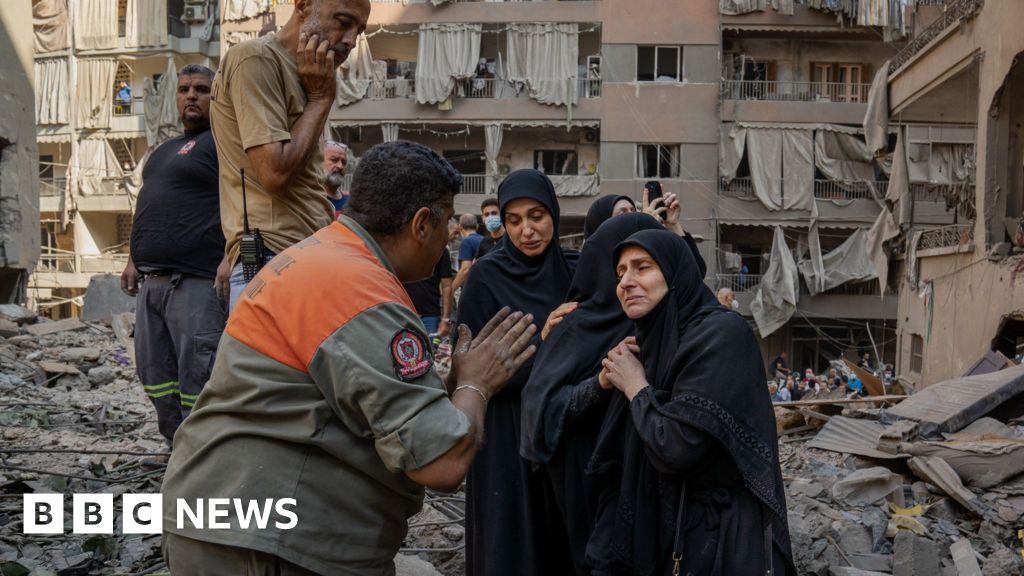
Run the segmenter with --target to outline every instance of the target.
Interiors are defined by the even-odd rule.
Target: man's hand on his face
[[[318,34],[314,34],[308,37],[305,33],[300,33],[297,58],[299,79],[306,93],[309,102],[333,102],[336,97],[336,75],[335,54],[333,50],[329,49],[329,42],[322,40]]]

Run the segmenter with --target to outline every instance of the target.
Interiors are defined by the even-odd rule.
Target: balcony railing
[[[859,199],[870,200],[875,197],[872,193],[873,187],[879,198],[883,198],[887,194],[889,182],[885,181],[862,181],[844,182],[828,180],[814,180],[814,198],[829,200],[855,200]],[[723,182],[721,186],[721,194],[726,197],[745,198],[754,198],[755,194],[751,178],[736,178],[727,184]],[[942,200],[941,186],[932,186],[925,184],[915,183],[910,185],[910,190],[916,202],[937,202]]]
[[[63,196],[66,188],[66,178],[40,178],[39,196],[44,197],[58,197]]]
[[[510,92],[499,89],[501,80],[493,78],[473,78],[457,80],[453,96],[462,99],[471,98],[490,99],[507,97]],[[371,84],[366,97],[373,100],[398,99],[416,99],[415,79],[393,78]],[[597,98],[601,96],[602,86],[600,79],[586,79],[580,78],[578,82],[578,94],[580,98]],[[516,96],[509,96],[513,98],[526,98],[525,91]]]
[[[871,84],[855,83],[841,83],[782,81],[727,80],[722,83],[723,98],[737,100],[785,101],[839,103],[862,103],[867,102]]]
[[[712,288],[716,291],[722,288],[728,288],[737,293],[754,292],[761,282],[763,276],[752,274],[718,274],[715,278]]]
[[[984,0],[955,0],[946,3],[942,15],[907,44],[892,60],[889,67],[889,74],[893,75],[946,30],[955,25],[972,18],[980,11],[984,4]]]
[[[487,194],[487,175],[483,174],[463,174],[463,186],[461,190],[461,194]]]
[[[144,102],[142,98],[136,97],[133,98],[130,104],[124,103],[120,101],[115,92],[112,105],[112,115],[118,117],[140,115],[144,115]]]
[[[921,235],[918,247],[919,250],[965,246],[973,243],[974,237],[974,223],[958,224],[946,226],[925,230]]]

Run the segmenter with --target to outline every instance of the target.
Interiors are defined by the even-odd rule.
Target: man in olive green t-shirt
[[[295,0],[293,15],[279,31],[238,45],[228,50],[212,89],[211,120],[220,166],[221,223],[226,241],[225,251],[228,265],[232,266],[230,304],[233,309],[245,285],[238,260],[239,242],[244,227],[240,169],[245,169],[247,209],[250,228],[258,228],[271,256],[306,238],[333,220],[333,209],[322,193],[322,151],[319,144],[336,92],[336,68],[346,60],[359,34],[363,32],[371,9],[368,0]]]

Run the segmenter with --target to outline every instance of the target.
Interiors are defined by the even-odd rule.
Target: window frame
[[[637,45],[636,58],[636,62],[635,81],[639,83],[679,83],[683,81],[684,75],[684,45],[648,45]],[[675,80],[659,80],[659,51],[663,49],[670,49],[676,51]],[[649,80],[640,78],[640,69],[641,49],[648,48],[653,49],[653,60],[652,64],[653,78]]]
[[[579,175],[579,152],[575,149],[534,149],[534,169],[539,170],[550,176],[575,176]],[[546,154],[554,154],[552,165],[558,165],[558,154],[564,154],[569,155],[560,164],[564,166],[567,165],[571,168],[569,172],[548,172],[544,167],[543,156]],[[575,158],[573,162],[569,163],[570,156]]]
[[[919,375],[923,373],[924,345],[924,340],[922,336],[911,332],[911,340],[909,366],[911,372]]]
[[[634,155],[634,173],[638,179],[647,179],[670,180],[681,179],[682,175],[681,148],[681,144],[677,143],[637,143]],[[652,146],[657,147],[659,161],[654,175],[646,175],[641,172],[640,152],[643,147],[649,147]],[[667,149],[670,154],[669,170],[670,174],[666,175],[661,173],[662,162],[660,161],[663,149]]]

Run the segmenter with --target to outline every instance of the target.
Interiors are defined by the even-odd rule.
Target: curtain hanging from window
[[[118,11],[117,0],[78,0],[76,4],[76,15],[74,27],[75,43],[77,49],[107,49],[116,48],[118,44]]]
[[[579,55],[579,37],[577,24],[546,23],[542,24],[513,24],[507,33],[508,69],[508,80],[522,84],[529,90],[530,97],[544,104],[567,106],[577,105],[578,97]]]
[[[33,0],[33,27],[36,53],[42,53],[66,49],[68,45],[67,24],[68,13],[67,0]]]
[[[268,12],[272,9],[273,5],[271,0],[221,0],[224,12],[224,20],[229,21],[235,21],[248,19]]]
[[[75,86],[77,91],[76,104],[76,124],[81,128],[109,128],[113,103],[114,81],[117,64],[116,60],[108,58],[79,59],[77,66],[77,77]]]
[[[130,47],[145,46],[165,46],[168,42],[168,24],[167,3],[163,1],[145,0],[128,0],[126,14],[126,27],[125,44]]]
[[[54,59],[36,60],[34,66],[36,86],[35,98],[36,120],[38,124],[67,124],[69,119],[68,64],[65,58],[56,58]]]
[[[474,75],[480,52],[480,45],[482,26],[478,24],[422,24],[419,29],[416,76],[416,97],[419,104],[435,104],[443,102],[450,97],[458,79],[470,78]]]
[[[159,87],[155,87],[152,78],[147,76],[144,82],[144,96],[145,128],[147,144],[151,148],[182,131],[176,103],[176,91],[178,80],[178,75],[173,58],[169,58],[166,70],[160,81]]]

